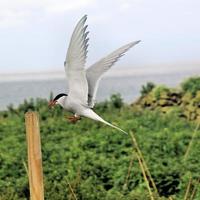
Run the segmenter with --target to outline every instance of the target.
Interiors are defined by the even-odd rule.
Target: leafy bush
[[[189,92],[194,96],[196,95],[197,91],[200,91],[200,77],[192,77],[184,81],[181,85],[183,91],[185,92]]]
[[[157,100],[160,99],[161,95],[169,92],[170,91],[169,88],[168,88],[164,85],[159,85],[161,86],[157,86],[153,89],[153,93],[155,97]]]
[[[45,198],[49,200],[56,200],[73,199],[69,186],[70,184],[78,199],[104,199],[108,200],[117,199],[127,200],[131,199],[140,200],[149,200],[149,195],[136,157],[133,153],[131,138],[107,126],[89,119],[83,118],[75,124],[71,124],[64,118],[65,112],[59,107],[49,110],[47,104],[47,100],[37,99],[35,100],[26,101],[16,109],[12,109],[0,113],[0,199],[5,200],[24,200],[29,199],[28,179],[24,165],[27,165],[26,137],[24,123],[24,112],[30,109],[39,111],[40,117],[40,124],[43,158],[43,162],[45,193]],[[199,176],[200,161],[199,158],[200,151],[199,149],[200,141],[196,140],[191,150],[187,161],[183,162],[184,155],[194,129],[194,125],[171,114],[164,115],[158,112],[145,111],[136,111],[130,106],[122,104],[121,100],[119,101],[119,96],[115,96],[115,98],[111,100],[97,105],[97,113],[107,120],[113,123],[128,131],[133,131],[162,199],[168,199],[168,195],[176,195],[176,200],[183,199],[186,187],[188,183],[190,174],[195,181]],[[130,159],[134,159],[126,187],[124,187],[127,177]],[[200,191],[197,191],[198,198]],[[101,108],[101,105],[106,107]]]
[[[111,95],[110,100],[111,106],[115,108],[121,108],[123,105],[123,100],[120,94],[118,93],[116,94]]]
[[[147,84],[146,85],[142,85],[142,88],[140,92],[142,96],[144,96],[148,94],[152,91],[155,86],[155,84],[151,82],[147,82]]]

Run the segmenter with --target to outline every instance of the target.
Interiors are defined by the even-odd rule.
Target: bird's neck
[[[59,99],[59,104],[63,107],[64,107],[66,98],[68,97],[64,96]]]

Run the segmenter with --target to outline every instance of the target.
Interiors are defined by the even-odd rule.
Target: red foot
[[[75,123],[82,118],[79,117],[81,116],[70,116],[66,118],[70,121],[68,122]]]

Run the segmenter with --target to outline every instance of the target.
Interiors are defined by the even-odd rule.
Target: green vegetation
[[[167,86],[162,85],[160,86],[158,86],[153,89],[153,92],[152,90],[154,97],[155,95],[156,100],[157,100],[163,96],[161,95],[167,95],[165,94],[169,93],[169,88],[165,87]]]
[[[138,100],[138,101],[133,103],[132,105],[137,107],[141,109],[158,110],[164,113],[175,112],[181,117],[186,118],[189,120],[199,122],[200,120],[200,77],[192,77],[183,82],[180,89],[173,88],[169,88],[163,85],[159,86],[156,86],[145,95],[142,95]]]
[[[142,96],[144,96],[148,94],[152,91],[155,86],[155,84],[151,82],[147,82],[147,84],[142,86],[142,88],[140,92]]]
[[[45,198],[49,200],[59,200],[74,199],[69,187],[69,183],[78,199],[87,200],[149,200],[150,198],[136,155],[134,152],[131,137],[123,134],[109,127],[97,122],[84,118],[76,124],[68,123],[65,117],[66,113],[59,107],[49,110],[47,104],[47,100],[39,99],[26,101],[15,110],[12,106],[9,106],[7,111],[0,111],[0,200],[22,200],[29,199],[28,179],[25,167],[27,162],[26,149],[26,139],[24,121],[24,113],[29,110],[39,111],[40,119],[43,160],[45,192]],[[190,180],[193,180],[189,192],[190,196],[194,188],[197,188],[193,199],[200,199],[200,191],[198,187],[200,165],[199,130],[197,131],[189,152],[185,158],[185,154],[192,137],[196,124],[193,122],[188,121],[186,117],[180,117],[179,104],[173,103],[173,112],[162,112],[158,109],[144,109],[149,107],[142,103],[146,101],[143,96],[135,105],[125,105],[118,94],[111,96],[110,100],[97,104],[95,111],[100,114],[103,118],[127,131],[132,131],[136,137],[137,141],[159,193],[159,197],[153,198],[163,200],[171,198],[174,200],[180,200],[184,199],[186,189]],[[174,96],[173,98],[182,102],[186,94],[181,92],[181,96],[173,91],[169,90],[170,99]],[[157,100],[153,93],[155,88],[145,96],[147,97],[151,96],[155,105],[163,96],[162,90],[159,89],[159,97]],[[130,161],[132,164],[129,174]],[[153,195],[156,195],[152,186]]]
[[[191,93],[194,97],[199,90],[200,92],[200,77],[192,77],[188,79],[183,82],[182,85],[181,85],[184,92],[188,92]]]

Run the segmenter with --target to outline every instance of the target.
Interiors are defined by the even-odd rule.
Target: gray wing
[[[99,80],[100,80],[103,74],[111,68],[111,66],[115,64],[119,59],[119,58],[123,56],[125,52],[129,50],[132,47],[140,42],[141,41],[136,41],[134,42],[133,42],[123,46],[120,48],[116,50],[107,56],[103,58],[94,64],[86,70],[86,75],[88,83],[88,105],[89,107],[93,107],[95,103],[96,94],[98,87]]]
[[[88,40],[89,40],[87,36],[88,32],[86,31],[87,27],[85,24],[87,18],[86,14],[85,16],[81,18],[81,19],[76,26],[72,35],[71,38],[67,53],[66,59],[64,63],[65,69],[66,74],[68,79],[69,90],[68,95],[74,99],[76,101],[80,101],[81,104],[87,105],[88,99],[88,85],[86,77],[86,73],[84,67],[86,60],[87,54]]]

